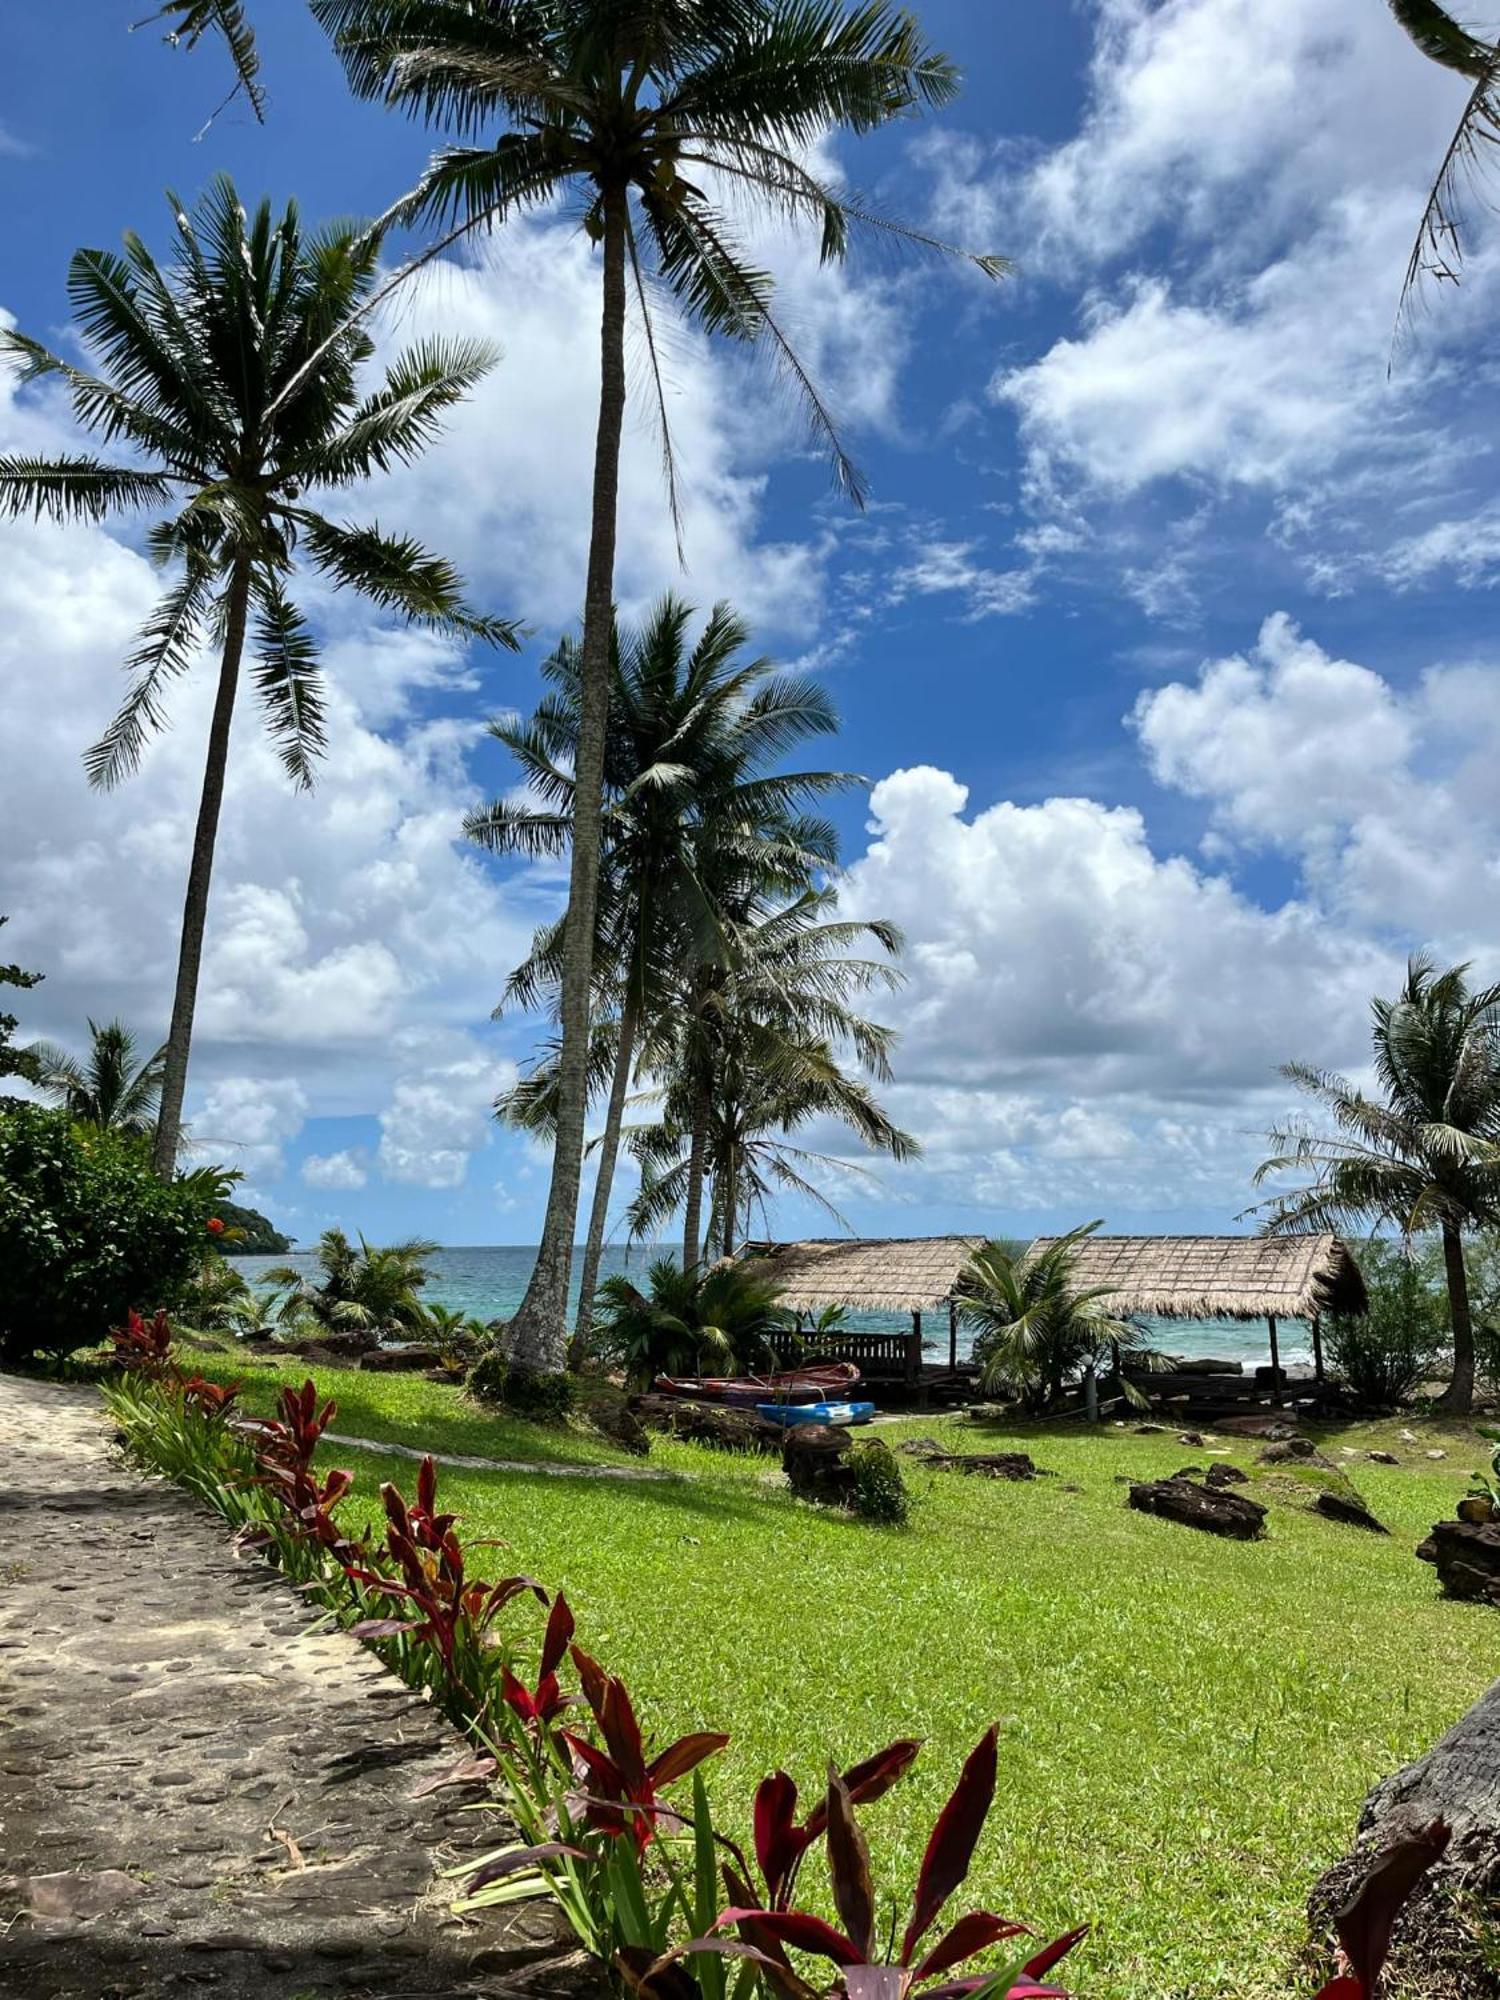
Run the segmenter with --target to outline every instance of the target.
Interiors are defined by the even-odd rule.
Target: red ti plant
[[[261,1481],[276,1497],[300,1539],[342,1559],[353,1551],[354,1545],[333,1518],[333,1511],[355,1484],[352,1473],[336,1468],[320,1479],[312,1467],[317,1445],[336,1414],[337,1404],[331,1400],[318,1407],[316,1384],[308,1377],[300,1389],[283,1388],[280,1399],[281,1419],[262,1419],[253,1426]]]
[[[148,1323],[135,1309],[129,1309],[126,1326],[110,1329],[110,1337],[114,1345],[116,1359],[122,1367],[136,1373],[162,1378],[172,1371],[173,1365],[171,1353],[172,1334],[165,1309],[159,1309]]]
[[[780,1770],[760,1782],[754,1801],[753,1830],[755,1853],[765,1887],[764,1907],[782,1911],[791,1908],[797,1879],[804,1856],[827,1833],[828,1805],[826,1793],[802,1823],[797,1822],[798,1787],[790,1775]],[[842,1781],[853,1806],[878,1801],[909,1770],[921,1747],[916,1739],[901,1739],[843,1773]],[[729,1892],[738,1903],[751,1904],[757,1899],[741,1877],[732,1878]]]
[[[570,1651],[584,1695],[604,1742],[603,1749],[571,1730],[558,1732],[574,1757],[575,1775],[589,1788],[580,1798],[583,1825],[614,1838],[629,1833],[639,1856],[653,1840],[657,1819],[664,1815],[680,1825],[682,1817],[659,1798],[662,1788],[689,1773],[730,1741],[724,1733],[700,1732],[684,1736],[648,1760],[632,1701],[621,1679],[606,1672],[575,1644]]]
[[[544,1636],[537,1681],[534,1688],[528,1688],[505,1663],[501,1669],[501,1689],[503,1700],[523,1727],[540,1736],[576,1698],[562,1693],[557,1673],[573,1637],[575,1622],[565,1596],[560,1591],[553,1600]]]
[[[1320,1990],[1317,2000],[1375,2000],[1396,1920],[1412,1891],[1445,1851],[1451,1838],[1448,1826],[1438,1819],[1419,1831],[1400,1838],[1378,1855],[1354,1896],[1339,1913],[1336,1923],[1341,1971]]]
[[[350,1628],[357,1638],[384,1638],[407,1634],[419,1645],[435,1648],[450,1692],[461,1695],[469,1715],[483,1711],[488,1674],[484,1651],[486,1632],[501,1609],[517,1596],[530,1591],[545,1605],[549,1600],[543,1586],[528,1576],[515,1576],[493,1583],[468,1579],[464,1550],[455,1530],[456,1516],[436,1511],[436,1466],[430,1455],[421,1462],[415,1506],[409,1507],[397,1487],[388,1483],[380,1488],[387,1519],[385,1552],[390,1568],[380,1570],[355,1564],[348,1569],[349,1578],[405,1605],[409,1615],[368,1618]]]
[[[219,1385],[199,1375],[181,1380],[180,1387],[185,1403],[196,1405],[207,1418],[220,1418],[226,1416],[240,1393],[241,1383]]]
[[[738,1901],[716,1919],[715,1934],[734,1925],[780,1991],[805,1999],[812,1991],[786,1958],[787,1946],[828,1959],[838,1968],[849,2000],[903,2000],[922,1987],[922,2000],[951,2000],[990,1987],[1013,2000],[1067,2000],[1062,1989],[1040,1982],[1083,1936],[1083,1929],[1067,1933],[1005,1970],[942,1980],[995,1943],[1024,1934],[1027,1927],[988,1911],[972,1911],[958,1919],[935,1943],[918,1952],[950,1898],[964,1880],[995,1794],[998,1730],[991,1728],[973,1751],[930,1836],[921,1865],[913,1908],[893,1963],[876,1958],[876,1903],[865,1836],[855,1816],[849,1781],[831,1768],[824,1816],[831,1887],[842,1930],[811,1913],[775,1906],[776,1891],[769,1873],[770,1906]],[[765,1871],[760,1800],[757,1801],[757,1847]],[[725,1871],[732,1895],[745,1885]],[[711,1938],[696,1941],[689,1949],[713,1949]],[[768,1800],[765,1816],[769,1828],[773,1818]]]

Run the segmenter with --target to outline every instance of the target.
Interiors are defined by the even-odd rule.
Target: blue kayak
[[[760,1403],[755,1406],[758,1415],[785,1427],[814,1424],[844,1426],[868,1423],[874,1414],[873,1402],[821,1402],[794,1406],[780,1403]]]

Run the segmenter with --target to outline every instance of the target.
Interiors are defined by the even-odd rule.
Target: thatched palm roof
[[[1093,1236],[1082,1239],[1075,1253],[1075,1274],[1080,1285],[1110,1287],[1107,1309],[1122,1316],[1139,1313],[1172,1318],[1258,1318],[1272,1316],[1308,1319],[1331,1312],[1360,1312],[1366,1305],[1366,1290],[1357,1263],[1344,1242],[1330,1233],[1287,1236]],[[1054,1239],[1042,1238],[1032,1245],[1032,1253]]]
[[[858,1310],[911,1312],[939,1308],[953,1296],[960,1274],[974,1250],[987,1240],[980,1235],[887,1240],[821,1239],[787,1243],[759,1242],[746,1244],[744,1254],[765,1259],[781,1289],[782,1303],[795,1310],[815,1313],[835,1304]]]

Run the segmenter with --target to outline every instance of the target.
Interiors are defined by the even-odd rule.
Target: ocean
[[[509,1318],[522,1300],[536,1254],[535,1245],[445,1246],[431,1256],[424,1299],[484,1320]],[[1248,1366],[1269,1361],[1265,1323],[1218,1320],[1192,1322],[1147,1320],[1149,1344],[1176,1355],[1240,1360]],[[236,1266],[253,1285],[277,1265],[289,1265],[312,1277],[318,1270],[316,1255],[305,1251],[279,1256],[235,1258]],[[642,1244],[629,1249],[606,1247],[602,1266],[604,1273],[626,1272],[640,1283],[658,1248]],[[1310,1360],[1310,1336],[1304,1323],[1288,1320],[1278,1326],[1283,1364],[1300,1364]],[[850,1314],[849,1325],[868,1330],[894,1330],[905,1324],[899,1315],[888,1314]],[[946,1315],[936,1315],[924,1329],[934,1340],[934,1359],[947,1353]],[[579,1253],[575,1255],[569,1319],[576,1305]],[[969,1334],[961,1324],[959,1336],[960,1356],[968,1352]]]

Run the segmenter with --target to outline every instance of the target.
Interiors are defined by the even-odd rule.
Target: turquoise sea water
[[[430,1258],[430,1277],[423,1295],[427,1300],[485,1320],[510,1318],[522,1299],[537,1253],[534,1245],[442,1247]],[[1150,1343],[1171,1354],[1239,1359],[1249,1365],[1268,1361],[1265,1323],[1213,1320],[1201,1322],[1148,1321]],[[290,1265],[314,1277],[318,1262],[310,1251],[278,1257],[243,1257],[235,1263],[252,1284],[277,1265]],[[626,1271],[640,1282],[657,1249],[639,1245],[633,1249],[606,1248],[602,1265],[605,1272]],[[1309,1358],[1307,1329],[1300,1322],[1286,1321],[1279,1328],[1283,1363],[1301,1362]],[[871,1330],[902,1329],[908,1324],[899,1314],[850,1315],[850,1325]],[[947,1353],[946,1315],[938,1314],[924,1330],[934,1339],[936,1355]],[[960,1355],[967,1353],[969,1334],[960,1327]],[[572,1299],[575,1303],[579,1257],[575,1254]]]

